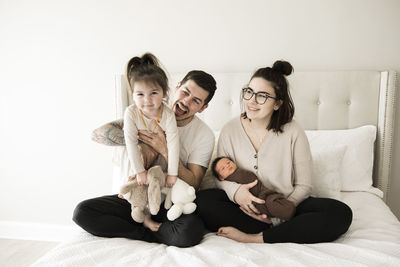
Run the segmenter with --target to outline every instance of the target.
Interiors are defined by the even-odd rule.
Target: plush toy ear
[[[169,188],[164,188],[167,190],[163,190],[163,192],[167,191],[166,194],[166,198],[164,204],[165,209],[167,209],[167,210],[171,208],[172,204],[171,196],[172,194],[172,190]]]
[[[194,187],[190,186],[187,188],[187,193],[190,197],[191,196],[195,195],[195,191]]]
[[[120,194],[124,195],[125,194],[130,191],[131,191],[131,188],[136,184],[137,184],[136,180],[132,181],[131,181],[123,185],[120,190]]]

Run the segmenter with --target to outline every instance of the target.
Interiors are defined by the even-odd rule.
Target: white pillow
[[[346,147],[341,167],[341,191],[365,191],[374,193],[382,197],[383,193],[372,186],[372,176],[374,153],[374,144],[376,137],[376,127],[372,125],[368,125],[357,128],[345,130],[327,130],[305,131],[310,144],[311,151],[331,150],[335,147],[343,146]]]
[[[312,176],[312,183],[313,187],[311,195],[315,197],[323,197],[332,198],[340,200],[340,193],[342,184],[341,181],[341,167],[343,158],[346,150],[345,145],[340,147],[335,147],[331,149],[327,149],[318,151],[312,151],[312,163],[313,167]]]

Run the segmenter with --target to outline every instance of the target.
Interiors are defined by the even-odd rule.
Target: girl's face
[[[265,121],[265,120],[269,122],[274,111],[279,109],[280,105],[281,105],[281,101],[273,99],[276,97],[274,88],[271,86],[270,82],[260,77],[254,77],[250,82],[248,88],[252,90],[254,94],[249,100],[243,99],[244,103],[245,110],[248,118],[252,120],[261,120]],[[256,102],[256,93],[260,93],[259,92],[264,94],[260,94],[259,99],[267,97],[264,104],[260,104]],[[268,96],[275,97],[273,98],[268,98]]]
[[[138,81],[133,84],[133,99],[138,108],[147,116],[153,117],[158,115],[158,111],[161,105],[164,96],[162,88],[158,85],[149,83],[142,81]]]

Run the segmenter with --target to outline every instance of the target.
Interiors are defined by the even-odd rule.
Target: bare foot
[[[155,232],[159,230],[159,228],[161,225],[161,223],[157,222],[156,222],[152,220],[150,215],[146,215],[143,223],[144,226],[150,229],[150,230]]]
[[[248,234],[241,231],[233,227],[227,226],[229,227],[223,227],[219,228],[217,233],[215,233],[219,236],[222,236],[239,242],[248,243],[264,243],[263,239],[262,232],[257,234]]]
[[[123,199],[125,199],[123,195],[122,194],[118,194],[118,198]]]

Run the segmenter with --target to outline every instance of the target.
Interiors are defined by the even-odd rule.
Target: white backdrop
[[[234,1],[230,0],[184,1],[106,1],[0,0],[0,221],[72,225],[71,216],[75,205],[81,200],[109,193],[111,189],[112,164],[111,159],[112,149],[90,141],[91,130],[114,119],[114,75],[122,72],[129,57],[151,51],[160,59],[169,72],[186,72],[192,69],[202,69],[209,72],[235,72],[252,71],[261,66],[271,65],[277,59],[289,60],[296,70],[337,70],[358,69],[373,70],[396,69],[400,74],[400,0],[332,0]],[[396,177],[389,195],[389,203],[393,212],[400,218],[400,165],[400,115],[398,108],[392,176]]]

